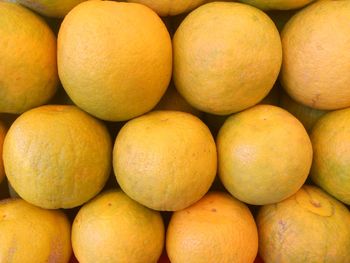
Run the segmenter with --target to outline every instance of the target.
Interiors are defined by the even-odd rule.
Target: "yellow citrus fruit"
[[[159,102],[153,110],[167,110],[178,111],[182,111],[190,113],[199,117],[201,116],[201,112],[190,105],[178,92],[172,84],[171,84]]]
[[[285,109],[292,114],[303,124],[307,131],[311,131],[312,128],[319,118],[320,118],[328,112],[324,110],[322,110],[314,109],[299,103],[295,101],[289,96],[284,92],[283,92],[281,96],[281,99],[280,106]]]
[[[56,61],[56,40],[54,34],[45,22],[38,16],[26,8],[14,3],[4,2],[0,2],[0,77],[1,81],[0,86],[0,112],[13,113],[21,113],[31,108],[44,104],[54,95],[58,81]]]
[[[221,262],[250,263],[254,262],[258,249],[258,239],[257,228],[253,217],[250,211],[246,205],[225,193],[215,192],[210,192],[197,202],[189,207],[173,213],[167,230],[166,243],[166,248],[169,258],[172,263],[214,263]]]
[[[350,14],[350,1],[342,0],[337,1],[318,1],[303,9],[290,19],[282,31],[283,61],[281,73],[282,85],[289,95],[295,100],[309,107],[326,110],[331,110],[338,109],[350,106],[350,90],[346,88],[350,85],[350,53],[344,51],[350,50],[350,28],[348,25]]]
[[[113,190],[100,194],[80,209],[74,220],[72,228],[72,243],[74,252],[79,262],[90,263],[95,263],[99,262],[108,263],[116,262],[127,263],[156,263],[162,252],[164,241],[164,226],[160,213],[147,208],[131,199],[121,191]]]
[[[323,189],[341,201],[349,205],[350,205],[350,173],[349,169],[350,155],[350,140],[349,136],[350,128],[350,108],[328,113],[321,118],[315,125],[310,135],[314,151],[314,156],[311,171],[312,180]]]
[[[0,182],[2,181],[5,176],[5,172],[4,170],[2,154],[3,150],[3,144],[6,132],[5,126],[0,120]]]
[[[126,1],[131,2],[143,4],[151,8],[160,15],[162,16],[166,16],[170,15],[171,16],[180,14],[191,10],[206,2],[206,0],[179,0],[175,1],[171,0],[128,0]]]
[[[317,187],[304,185],[295,195],[279,203],[263,206],[258,214],[257,221],[259,236],[259,253],[262,257],[265,263],[279,262],[298,263],[317,263],[321,262],[330,263],[345,263],[350,262],[350,214],[347,208],[341,203],[327,194]]]
[[[8,131],[4,142],[3,155],[5,171],[8,179],[15,191],[25,200],[43,208],[71,208],[82,204],[97,194],[103,187],[111,171],[112,143],[106,127],[100,122],[74,106],[64,105],[48,105],[29,110],[16,119]]]
[[[258,105],[249,109],[231,116],[227,119],[221,128],[217,138],[218,160],[218,170],[220,178],[227,190],[235,197],[244,202],[251,204],[260,205],[278,202],[294,194],[304,183],[307,178],[311,166],[312,158],[312,146],[308,135],[302,124],[292,115],[288,112],[278,107],[269,105]]]
[[[63,17],[74,7],[80,3],[87,0],[15,0],[19,3],[41,14],[42,15],[52,17]]]
[[[238,0],[241,2],[252,5],[260,9],[265,10],[272,10],[270,9],[277,10],[286,10],[295,9],[303,7],[312,2],[316,0]]]
[[[126,3],[110,1],[87,1],[77,5],[65,18],[58,33],[58,65],[59,75],[64,88],[75,104],[96,117],[106,120],[115,121],[127,120],[151,110],[159,101],[166,90],[170,80],[172,64],[172,53],[171,40],[165,25],[155,12],[143,5],[134,3]]]
[[[217,156],[215,142],[207,126],[198,118],[188,113],[177,111],[155,111],[129,121],[119,132],[116,139],[113,152],[113,164],[115,175],[120,186],[131,198],[148,207],[157,210],[173,211],[185,208],[197,201],[207,192],[215,178],[217,165]]]
[[[18,262],[35,263],[44,262],[67,263],[71,255],[70,224],[67,218],[63,212],[56,210],[46,210],[32,205],[21,199],[5,199],[0,201],[0,262]]]
[[[201,6],[190,13],[182,22],[176,32],[173,39],[174,61],[174,67],[173,76],[176,87],[182,96],[194,107],[205,112],[220,115],[227,115],[252,106],[264,98],[272,88],[280,69],[282,57],[280,37],[278,31],[270,18],[263,12],[253,7],[241,3],[223,2],[214,2]]]

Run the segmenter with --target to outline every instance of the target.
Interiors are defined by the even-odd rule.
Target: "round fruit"
[[[200,110],[217,115],[226,115],[252,106],[265,97],[272,88],[280,69],[282,56],[279,33],[271,19],[263,12],[253,7],[238,3],[215,2],[201,6],[189,14],[180,25],[173,38],[174,60],[174,69],[173,76],[176,87],[180,93],[191,105]]]
[[[314,182],[326,191],[341,201],[349,205],[350,205],[350,173],[349,169],[350,157],[350,140],[349,136],[350,130],[350,107],[349,109],[340,110],[328,113],[321,118],[315,125],[310,135],[314,151],[314,156],[311,171],[311,177]]]
[[[19,3],[25,6],[34,10],[42,15],[52,17],[63,17],[74,7],[80,3],[87,0],[15,0]]]
[[[179,0],[175,1],[171,0],[126,0],[129,2],[140,3],[145,5],[151,8],[160,15],[163,16],[171,16],[180,14],[189,11],[206,2],[206,0]]]
[[[134,263],[157,262],[162,252],[164,241],[164,225],[160,213],[147,208],[130,199],[127,195],[120,191],[110,191],[101,194],[85,205],[80,209],[74,221],[72,229],[72,244],[75,255],[79,262],[91,263],[102,262],[117,262]]]
[[[58,81],[56,61],[56,40],[54,35],[46,23],[38,16],[26,8],[14,3],[0,1],[0,77],[1,81],[0,96],[0,112],[13,113],[21,113],[31,108],[44,104],[54,95]]]
[[[287,10],[300,8],[314,1],[315,0],[240,0],[241,2],[252,5],[260,9],[267,10],[275,9],[280,10]]]
[[[166,241],[166,247],[169,258],[172,263],[181,263],[185,262],[190,263],[232,262],[243,263],[252,263],[257,255],[258,247],[258,241],[257,228],[253,217],[247,206],[229,195],[224,193],[216,192],[211,192],[206,195],[196,203],[189,207],[180,211],[175,212],[172,216],[168,227]]]
[[[344,205],[316,187],[304,185],[296,194],[285,200],[277,204],[267,205],[261,208],[257,218],[257,222],[259,233],[259,253],[262,257],[265,263],[282,262],[296,263],[307,262],[343,263],[350,262],[350,213]]]
[[[5,199],[0,202],[0,262],[23,262],[30,263],[47,262],[64,263],[68,262],[71,255],[70,224],[67,218],[63,212],[55,210],[46,210],[30,204],[21,199]]]
[[[3,150],[3,142],[5,137],[6,131],[4,124],[0,121],[0,182],[2,181],[5,176],[5,172],[4,170],[2,154]]]
[[[304,183],[307,178],[311,166],[312,158],[312,146],[310,140],[306,131],[302,124],[292,115],[286,111],[278,107],[267,105],[259,105],[242,112],[233,115],[228,118],[220,130],[217,139],[219,176],[225,187],[232,195],[246,203],[258,205],[268,204],[278,202],[294,194]]]
[[[331,110],[338,109],[350,106],[350,90],[346,88],[350,85],[350,53],[344,51],[350,49],[350,28],[349,24],[350,10],[350,1],[344,0],[337,1],[318,1],[297,13],[286,25],[282,32],[283,62],[281,74],[282,85],[289,95],[295,100],[303,104],[316,109]]]
[[[287,94],[283,92],[281,98],[280,106],[285,109],[296,117],[304,126],[307,131],[311,131],[312,128],[319,118],[321,118],[325,113],[326,115],[327,111],[323,110],[314,109],[299,103],[290,98]]]
[[[140,4],[109,1],[86,1],[75,8],[66,16],[61,26],[58,37],[58,63],[59,75],[64,88],[75,104],[96,117],[106,120],[115,121],[127,120],[151,110],[159,101],[166,90],[170,80],[172,64],[172,50],[170,36],[164,24],[157,14],[147,7]]]
[[[3,153],[5,171],[9,181],[14,189],[22,198],[31,203],[44,208],[71,208],[82,204],[97,194],[103,187],[111,171],[112,144],[111,139],[105,126],[97,120],[74,106],[63,106],[51,105],[36,108],[26,112],[16,119],[10,128],[5,138]]]
[[[207,192],[215,178],[217,166],[217,156],[215,142],[207,126],[198,118],[188,113],[177,111],[155,111],[129,121],[121,130],[116,137],[113,154],[113,163],[115,175],[120,186],[131,198],[148,207],[157,210],[173,211],[182,209],[196,202]]]

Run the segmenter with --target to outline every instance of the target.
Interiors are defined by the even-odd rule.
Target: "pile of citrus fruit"
[[[262,263],[350,263],[350,65],[350,0],[247,0],[231,1],[187,0],[129,0],[125,1],[73,0],[0,0],[0,262],[9,263],[112,263],[116,262],[135,263]]]

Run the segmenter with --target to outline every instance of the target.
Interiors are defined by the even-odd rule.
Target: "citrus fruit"
[[[287,10],[300,8],[314,1],[315,0],[238,0],[241,2],[252,5],[260,9],[265,10],[272,10],[270,9],[277,10]]]
[[[58,36],[58,65],[59,75],[64,88],[75,104],[96,117],[106,120],[113,121],[127,120],[151,110],[159,101],[166,90],[170,80],[172,64],[172,52],[170,36],[162,20],[149,8],[140,4],[109,1],[86,1],[75,7],[63,20]]]
[[[206,0],[179,0],[175,1],[171,0],[128,0],[126,1],[131,2],[143,4],[151,8],[160,15],[162,16],[166,16],[170,15],[171,16],[180,14],[189,11],[206,2]]]
[[[312,128],[319,118],[320,118],[325,114],[328,112],[325,110],[320,110],[309,107],[295,101],[287,94],[284,91],[281,96],[280,102],[280,106],[285,109],[296,117],[304,126],[307,131],[311,131]]]
[[[4,166],[7,177],[13,188],[22,198],[31,203],[44,208],[71,208],[82,204],[97,194],[103,187],[111,171],[112,143],[108,132],[103,124],[86,113],[74,106],[64,105],[46,105],[27,111],[17,118],[10,128],[5,138],[3,152]]]
[[[46,23],[38,16],[26,8],[14,3],[4,2],[0,1],[0,77],[1,81],[0,86],[0,112],[11,113],[21,113],[31,108],[44,104],[54,95],[58,81],[56,61],[56,40],[54,35]]]
[[[348,135],[350,131],[350,108],[328,113],[321,118],[315,125],[310,135],[314,151],[313,163],[311,170],[311,177],[314,182],[326,191],[341,201],[347,204],[350,204],[350,173],[349,169],[350,159],[350,139]]]
[[[167,110],[178,111],[182,111],[190,113],[199,117],[201,116],[201,112],[196,109],[189,104],[178,92],[172,84],[171,84],[159,102],[153,110]]]
[[[20,262],[33,263],[44,262],[67,263],[71,255],[70,224],[67,218],[63,212],[56,210],[46,210],[32,205],[21,199],[4,199],[0,201],[0,262]]]
[[[52,17],[64,17],[73,7],[86,0],[17,0],[17,2],[41,14],[42,15]]]
[[[80,209],[73,223],[72,230],[72,242],[74,253],[79,262],[92,263],[107,263],[111,262],[140,263],[156,263],[162,252],[164,241],[164,225],[160,213],[147,208],[134,201],[121,191],[113,190],[100,194]]]
[[[4,170],[2,154],[3,150],[3,142],[5,137],[6,131],[4,124],[0,121],[0,182],[2,181],[5,176],[5,172]]]
[[[223,2],[213,2],[201,6],[194,10],[185,18],[176,31],[173,39],[174,61],[173,75],[175,86],[183,97],[193,106],[202,111],[218,115],[227,115],[252,106],[264,98],[272,88],[280,69],[282,53],[279,33],[271,19],[263,12],[253,7],[241,3]]]
[[[236,114],[231,115],[225,122],[221,128],[217,137],[218,161],[218,170],[220,178],[227,190],[235,197],[244,202],[251,204],[260,205],[278,202],[294,194],[304,183],[307,178],[311,166],[312,158],[312,148],[310,140],[306,131],[302,124],[292,115],[288,112],[278,107],[269,105],[258,105]]]
[[[198,118],[188,113],[177,111],[155,111],[129,121],[122,128],[118,134],[115,143],[113,153],[113,164],[115,175],[120,186],[132,199],[152,209],[171,211],[183,209],[197,201],[207,192],[215,178],[217,165],[217,159],[215,142],[207,126]]]
[[[313,108],[327,110],[331,110],[343,108],[350,106],[350,90],[346,88],[350,85],[350,76],[348,73],[350,69],[350,54],[344,51],[350,49],[350,27],[348,23],[350,15],[350,1],[338,0],[340,1],[318,1],[303,9],[291,18],[282,31],[283,60],[281,74],[282,85],[289,95],[296,101]]]
[[[172,263],[181,263],[185,262],[192,263],[230,262],[245,263],[253,263],[257,253],[258,247],[258,241],[257,228],[253,216],[246,205],[225,193],[217,192],[210,192],[197,202],[189,207],[173,213],[167,230],[166,243],[166,247],[169,258]]]
[[[343,263],[350,262],[350,213],[346,207],[341,203],[327,194],[317,187],[305,185],[294,195],[280,203],[263,206],[258,214],[257,221],[259,236],[259,253],[262,257],[265,263],[279,262],[300,263],[317,263],[321,262],[330,263]]]

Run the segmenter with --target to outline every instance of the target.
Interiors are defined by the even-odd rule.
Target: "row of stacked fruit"
[[[350,89],[350,52],[350,0],[243,0],[239,3],[231,1],[185,0],[178,1],[152,0],[106,1],[60,0],[0,0],[0,178],[2,182],[0,208],[0,262],[121,262],[243,262],[313,262],[350,263],[350,213],[346,205],[350,205]],[[268,11],[278,9],[289,11]]]

